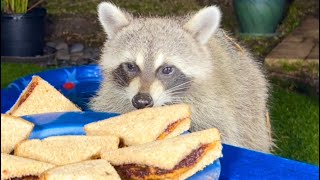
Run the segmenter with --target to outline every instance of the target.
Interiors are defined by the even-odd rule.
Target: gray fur
[[[266,120],[268,92],[268,84],[262,71],[259,65],[246,50],[242,51],[236,48],[233,42],[229,40],[222,29],[217,29],[208,42],[204,44],[200,43],[193,35],[184,28],[184,24],[191,18],[189,16],[183,19],[171,18],[134,18],[130,20],[130,24],[124,27],[115,34],[112,39],[106,41],[100,61],[100,65],[104,71],[105,79],[102,83],[100,89],[95,97],[91,99],[90,105],[93,110],[99,111],[125,113],[129,111],[135,110],[125,89],[112,80],[112,73],[121,63],[135,61],[134,56],[137,52],[143,52],[145,59],[144,65],[145,69],[140,73],[146,73],[150,76],[156,76],[156,72],[152,70],[154,62],[154,59],[159,52],[163,53],[168,62],[177,67],[190,81],[185,89],[185,93],[179,94],[177,98],[173,98],[172,103],[184,102],[192,105],[192,131],[197,131],[213,127],[218,128],[222,134],[223,143],[225,143],[260,151],[269,152],[273,145],[271,135],[271,129],[268,125]],[[128,58],[123,52],[126,51],[134,55]],[[171,96],[168,92],[165,96]]]

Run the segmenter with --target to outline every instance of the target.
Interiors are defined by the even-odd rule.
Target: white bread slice
[[[41,173],[51,168],[55,167],[55,165],[30,159],[25,158],[11,155],[3,153],[1,153],[1,180],[15,178],[17,178],[25,176],[40,176]]]
[[[31,140],[27,140],[17,145],[14,151],[15,155],[28,158],[50,163],[57,165],[63,165],[78,162],[95,158],[99,158],[101,149],[105,149],[112,150],[117,149],[119,144],[119,138],[115,136],[54,136],[41,140],[35,139]]]
[[[34,124],[21,118],[13,116],[2,114],[1,115],[1,152],[6,153],[11,153],[16,145],[20,142],[24,140],[29,139],[28,138],[33,130]]]
[[[172,131],[166,138],[177,136],[190,128],[190,121],[191,110],[189,105],[185,104],[177,104],[173,105],[167,106],[148,108],[133,111],[119,116],[96,122],[85,125],[84,129],[87,135],[106,135],[110,134],[115,135],[120,137],[124,144],[128,146],[146,143],[151,142],[157,139],[167,128],[171,124],[180,120],[181,120],[177,128]]]
[[[99,160],[90,160],[72,164],[70,164],[54,168],[47,171],[41,174],[40,179],[41,180],[98,180],[102,179],[109,180],[120,180],[120,178],[113,166],[108,162],[107,161],[102,159],[97,159]]]
[[[46,113],[55,112],[80,111],[82,111],[68,99],[51,85],[49,83],[38,76],[33,76],[31,81],[21,94],[16,102],[7,113],[8,114],[16,116],[22,116],[26,115]]]
[[[221,143],[220,134],[216,128],[205,130],[167,139],[152,142],[140,145],[132,146],[119,149],[111,151],[107,150],[101,150],[101,158],[106,160],[110,162],[113,166],[117,166],[129,164],[144,165],[155,167],[167,170],[171,170],[181,161],[191,154],[191,152],[197,149],[202,145],[206,144],[210,144],[214,147],[206,152],[203,158],[191,168],[187,171],[179,176],[178,179],[184,179],[191,176],[213,162],[220,157],[222,157],[222,147]]]

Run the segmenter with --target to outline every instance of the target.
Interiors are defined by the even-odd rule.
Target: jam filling
[[[126,146],[123,139],[120,139],[119,146],[117,147],[121,148],[128,147],[127,144]]]
[[[27,176],[18,177],[10,178],[10,180],[39,180],[39,176],[31,175]]]
[[[26,92],[21,98],[19,101],[19,102],[16,107],[20,106],[31,94],[34,89],[38,84],[38,82],[35,82],[31,83],[27,90],[26,91]]]
[[[215,146],[215,142],[210,144],[204,144],[202,145],[198,148],[194,150],[174,167],[173,169],[169,170],[145,165],[129,164],[124,165],[116,166],[115,167],[121,179],[157,179],[170,178],[174,178],[184,173],[190,169],[197,163],[198,163],[205,154],[211,149]]]
[[[161,140],[165,138],[173,131],[177,128],[182,121],[183,121],[187,119],[183,119],[176,121],[172,123],[167,127],[165,131],[158,136],[157,140]]]

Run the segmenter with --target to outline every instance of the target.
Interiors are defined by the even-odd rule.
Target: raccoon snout
[[[149,94],[145,93],[139,93],[133,97],[132,102],[133,106],[138,109],[142,109],[146,107],[152,107],[153,105],[153,100],[151,96]]]

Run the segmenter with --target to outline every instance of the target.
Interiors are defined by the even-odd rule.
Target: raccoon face
[[[188,92],[197,81],[204,81],[209,73],[212,73],[212,63],[206,44],[214,32],[218,27],[220,20],[220,11],[215,7],[206,8],[200,11],[195,15],[186,23],[182,24],[181,21],[157,18],[134,18],[110,3],[102,2],[98,8],[99,19],[109,39],[106,43],[101,57],[100,64],[105,73],[107,79],[105,83],[112,85],[115,91],[124,91],[119,99],[126,99],[131,102],[132,106],[138,109],[182,102]]]

